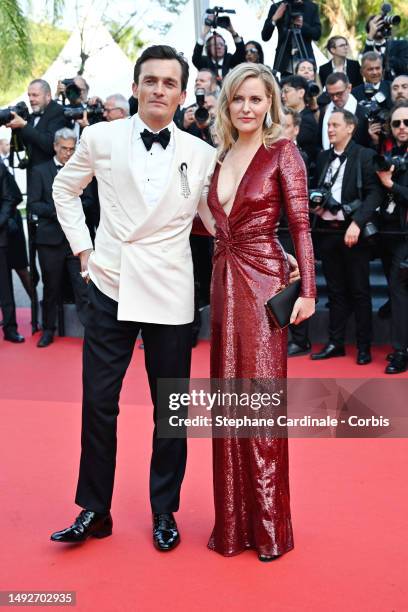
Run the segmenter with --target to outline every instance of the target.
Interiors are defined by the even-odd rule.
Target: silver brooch
[[[181,193],[183,197],[188,198],[191,194],[190,188],[188,183],[187,170],[187,165],[184,161],[180,166],[179,168],[181,183]]]

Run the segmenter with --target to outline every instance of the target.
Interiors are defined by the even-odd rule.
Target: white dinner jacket
[[[75,254],[93,247],[79,196],[94,175],[97,179],[101,211],[100,222],[96,235],[95,248],[89,260],[89,271],[91,279],[104,294],[118,302],[118,319],[132,321],[175,325],[190,323],[194,315],[194,285],[192,260],[189,239],[192,223],[201,196],[209,184],[215,161],[215,150],[203,141],[174,127],[175,148],[169,182],[156,206],[147,206],[136,183],[138,163],[132,152],[132,133],[136,118],[97,123],[85,129],[76,152],[54,179],[53,193],[58,219]],[[187,180],[190,193],[186,198],[182,191],[181,164],[187,164]]]

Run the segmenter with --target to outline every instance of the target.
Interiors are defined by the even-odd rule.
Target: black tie
[[[170,141],[170,132],[168,128],[166,128],[157,133],[153,133],[146,129],[140,134],[147,151],[150,151],[154,142],[159,143],[165,150],[168,145]]]
[[[60,165],[56,164],[57,174],[63,167],[63,165]]]

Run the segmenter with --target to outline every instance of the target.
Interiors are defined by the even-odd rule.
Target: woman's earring
[[[272,127],[273,123],[272,119],[269,113],[266,113],[264,123],[266,128],[268,128]]]

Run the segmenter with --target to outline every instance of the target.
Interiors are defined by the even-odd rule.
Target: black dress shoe
[[[23,343],[25,340],[23,336],[21,335],[16,331],[8,331],[4,333],[4,340],[9,341],[15,343]]]
[[[258,554],[258,559],[262,562],[270,562],[275,560],[279,558],[282,555],[264,555],[260,554],[259,556]]]
[[[65,529],[56,532],[51,535],[50,539],[55,542],[74,543],[85,541],[90,536],[98,538],[103,538],[111,535],[113,524],[111,514],[107,513],[102,514],[87,510],[83,510],[76,519],[73,525]]]
[[[389,363],[385,369],[385,373],[390,374],[395,374],[404,372],[407,370],[408,362],[408,357],[406,352],[404,351],[397,350],[393,355]]]
[[[44,330],[38,342],[37,343],[37,347],[41,348],[49,346],[54,340],[54,335],[52,331]]]
[[[398,350],[391,352],[386,355],[386,360],[390,362],[391,361],[393,360],[397,351]],[[405,349],[405,352],[404,350],[400,351],[403,352],[406,356],[408,359],[408,349]]]
[[[302,355],[309,353],[311,349],[311,345],[309,341],[305,345],[301,345],[294,342],[289,342],[288,344],[287,353],[289,357],[293,356]]]
[[[345,350],[343,346],[336,345],[332,343],[328,343],[320,352],[311,354],[311,360],[318,360],[327,359],[333,357],[345,356]]]
[[[358,349],[357,355],[356,362],[359,365],[365,365],[371,363],[372,359],[370,349]]]
[[[156,549],[160,551],[169,551],[175,548],[180,542],[180,536],[178,530],[177,525],[172,513],[155,513],[153,516],[153,542]]]

